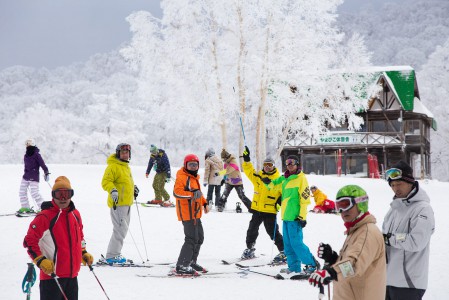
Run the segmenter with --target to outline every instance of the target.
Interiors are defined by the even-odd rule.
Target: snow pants
[[[192,262],[196,262],[198,257],[201,246],[204,240],[204,233],[201,220],[197,219],[195,220],[183,221],[182,223],[184,228],[185,240],[180,252],[180,254],[177,262],[177,266],[181,266],[188,267]]]
[[[130,220],[130,216],[131,206],[117,206],[115,211],[112,207],[110,210],[110,213],[113,226],[113,231],[108,247],[106,255],[106,259],[115,257],[121,254],[122,247],[129,228]]]
[[[251,208],[251,200],[244,194],[244,190],[243,185],[231,185],[227,183],[225,185],[225,189],[220,199],[216,204],[216,206],[219,206],[224,207],[226,203],[230,193],[234,187],[240,199],[249,211]]]
[[[61,292],[54,279],[50,279],[46,280],[41,280],[39,284],[40,292],[40,300],[64,300],[64,297]],[[78,300],[78,284],[77,277],[72,278],[57,278],[58,281],[68,300]]]
[[[425,289],[406,288],[402,288],[391,286],[387,286],[386,291],[386,300],[421,300],[426,291]]]
[[[221,189],[221,185],[208,185],[207,198],[208,203],[210,203],[212,200],[214,192],[215,190],[215,203],[219,203],[218,202],[220,198]]]
[[[162,173],[157,173],[154,178],[153,185],[152,185],[154,190],[155,196],[154,200],[161,200],[165,201],[169,200],[170,196],[165,189],[165,181],[167,177],[167,173],[165,172],[160,172]]]
[[[313,256],[308,247],[304,244],[303,239],[303,229],[297,221],[283,221],[283,227],[284,251],[287,258],[288,267],[290,271],[297,272],[302,272],[301,264],[310,265],[315,265],[314,261]]]
[[[252,215],[247,232],[246,239],[246,244],[248,249],[252,249],[255,244],[257,238],[259,234],[259,227],[263,222],[265,229],[267,233],[270,237],[270,239],[275,241],[275,244],[279,251],[283,251],[284,249],[283,238],[279,230],[276,218],[276,214],[255,211]]]
[[[37,208],[35,209],[40,210],[41,206],[41,205],[44,200],[40,194],[39,191],[39,182],[33,181],[29,181],[22,178],[21,185],[20,183],[19,195],[21,207],[24,208],[22,207],[30,208],[30,204],[28,198],[28,188],[29,188],[32,199],[36,202]]]

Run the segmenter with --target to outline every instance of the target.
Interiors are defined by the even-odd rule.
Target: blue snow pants
[[[307,246],[303,243],[303,233],[302,228],[298,222],[294,221],[283,221],[283,231],[284,251],[287,258],[288,267],[291,271],[300,273],[302,271],[301,267],[301,263],[307,265],[315,265],[312,254]]]

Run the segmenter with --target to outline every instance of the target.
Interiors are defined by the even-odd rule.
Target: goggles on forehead
[[[298,163],[299,162],[295,159],[287,159],[285,162],[286,166],[293,165],[297,165]]]
[[[74,194],[74,190],[72,189],[59,189],[52,191],[52,197],[57,200],[65,200],[70,199],[72,198]]]
[[[402,177],[402,170],[397,168],[390,168],[392,169],[388,169],[385,173],[385,178],[388,179],[388,178],[393,180],[397,179],[401,179]]]
[[[192,162],[187,162],[187,167],[192,167],[190,168],[198,167],[199,165],[199,163],[194,161],[190,161]]]
[[[354,197],[349,197],[351,196],[346,197],[342,197],[338,198],[335,202],[337,211],[341,213],[342,212],[344,212],[350,210],[355,204],[363,202],[368,201],[368,196],[364,195],[366,196]]]
[[[274,164],[269,162],[266,162],[262,164],[264,165],[262,166],[266,167],[270,167],[270,168],[274,167]]]

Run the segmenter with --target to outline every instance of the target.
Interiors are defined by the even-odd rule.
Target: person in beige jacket
[[[209,148],[205,154],[205,166],[204,179],[203,183],[204,187],[208,186],[207,195],[207,201],[211,208],[214,203],[212,201],[214,192],[215,190],[215,203],[217,203],[220,197],[221,193],[221,188],[223,176],[219,174],[223,169],[223,164],[219,156],[215,154],[214,148]]]
[[[356,185],[347,185],[339,190],[336,197],[336,208],[340,212],[346,228],[347,237],[338,255],[328,244],[320,243],[318,250],[318,257],[324,259],[325,265],[322,270],[318,270],[311,274],[309,281],[310,285],[319,286],[325,285],[333,281],[333,300],[384,300],[386,293],[386,265],[385,246],[382,234],[377,226],[375,217],[368,212],[368,196],[362,188]]]

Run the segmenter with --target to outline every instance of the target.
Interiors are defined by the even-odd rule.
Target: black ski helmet
[[[120,150],[129,150],[129,161],[131,158],[131,146],[129,144],[125,143],[121,143],[117,145],[116,150],[116,158],[119,159],[120,159]]]

